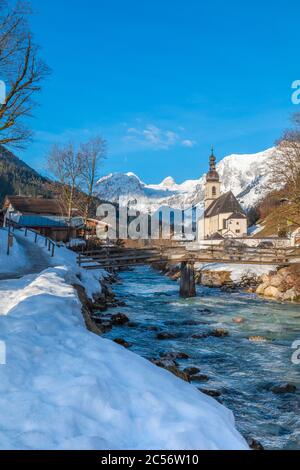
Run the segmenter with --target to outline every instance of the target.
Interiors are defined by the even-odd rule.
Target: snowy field
[[[75,265],[75,255],[64,248],[60,248],[51,262],[52,266],[40,273],[0,282],[0,339],[6,347],[6,364],[0,366],[0,449],[241,449],[248,449],[247,444],[235,428],[233,414],[213,399],[201,393],[193,386],[118,345],[86,331],[81,312],[81,305],[72,284],[79,281],[78,275],[85,286],[89,286],[89,295],[99,289],[98,277],[104,276],[103,272],[84,273]]]

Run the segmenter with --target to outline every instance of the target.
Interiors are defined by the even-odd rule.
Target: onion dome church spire
[[[214,154],[214,150],[212,146],[212,150],[210,158],[210,169],[208,173],[206,178],[207,182],[219,182],[219,175],[216,169],[216,158]]]

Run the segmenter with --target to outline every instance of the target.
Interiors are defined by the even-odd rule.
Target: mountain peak
[[[118,173],[103,178],[99,181],[97,189],[99,197],[113,202],[117,201],[120,196],[128,196],[136,198],[141,208],[147,208],[150,203],[158,207],[165,206],[179,208],[184,204],[191,206],[193,205],[202,206],[204,199],[205,178],[204,175],[198,179],[186,181],[180,184],[176,183],[173,177],[169,176],[163,180],[160,184],[145,184],[133,173],[122,174]],[[268,163],[274,156],[276,149],[272,147],[262,152],[246,155],[233,154],[224,158],[218,163],[217,168],[222,184],[222,192],[232,191],[239,200],[245,209],[249,208],[257,204],[267,193],[266,184],[269,176],[268,171]]]
[[[169,176],[165,178],[160,184],[160,186],[167,187],[165,188],[170,188],[174,186],[176,186],[176,182],[173,177]]]

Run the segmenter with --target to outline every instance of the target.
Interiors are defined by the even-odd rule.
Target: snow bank
[[[13,245],[10,249],[10,256],[7,255],[7,244],[8,232],[5,230],[0,228],[0,275],[6,275],[14,274],[19,271],[26,266],[28,261],[22,248],[19,244],[15,238],[13,244]]]
[[[6,342],[7,365],[0,367],[0,404],[1,408],[0,449],[247,449],[247,445],[235,428],[232,413],[213,399],[199,392],[196,388],[110,341],[86,331],[81,313],[81,306],[75,291],[69,284],[70,271],[67,267],[50,268],[38,275],[27,276],[19,280],[1,281],[0,287],[0,322],[1,340]]]
[[[248,227],[248,235],[251,236],[257,235],[260,231],[262,231],[264,227],[260,224],[254,224],[256,225],[252,225],[249,229]]]
[[[25,276],[20,279],[0,282],[0,340],[6,344],[6,365],[0,366],[0,402],[1,412],[0,435],[0,449],[247,449],[247,445],[235,428],[232,413],[217,402],[171,374],[112,342],[97,336],[87,331],[81,313],[81,305],[72,284],[81,282],[90,297],[101,290],[99,280],[107,274],[103,270],[85,271],[76,264],[76,254],[64,247],[56,248],[53,259],[45,247],[44,240],[40,237],[37,244],[42,252],[49,255],[49,268],[41,273]],[[20,268],[24,258],[23,248],[16,243],[9,264]],[[34,235],[29,233],[25,243],[34,243]],[[7,234],[1,230],[1,247]],[[24,237],[23,232],[16,231],[17,237]],[[6,258],[1,257],[2,264],[7,265]]]
[[[267,274],[272,271],[276,270],[277,265],[254,265],[240,264],[218,263],[207,264],[195,263],[195,269],[200,271],[201,270],[206,270],[214,272],[222,271],[231,272],[231,280],[234,282],[240,282],[244,276],[262,276],[263,274]]]

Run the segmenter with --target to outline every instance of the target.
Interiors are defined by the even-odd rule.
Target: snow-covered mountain
[[[151,205],[156,209],[163,206],[168,206],[174,208],[180,208],[182,204],[202,206],[204,197],[205,174],[198,179],[192,180],[188,180],[178,185],[171,176],[166,178],[159,184],[146,184],[139,179],[139,177],[132,173],[117,173],[107,175],[99,180],[97,186],[97,192],[99,197],[107,201],[118,202],[121,196],[126,200],[137,201],[137,206],[142,210]],[[222,183],[222,191],[227,191],[232,190],[242,204],[247,209],[256,204],[267,192],[265,185],[268,179],[268,162],[274,157],[276,150],[274,147],[265,151],[254,154],[239,155],[235,154],[226,157],[219,162],[217,167]]]

